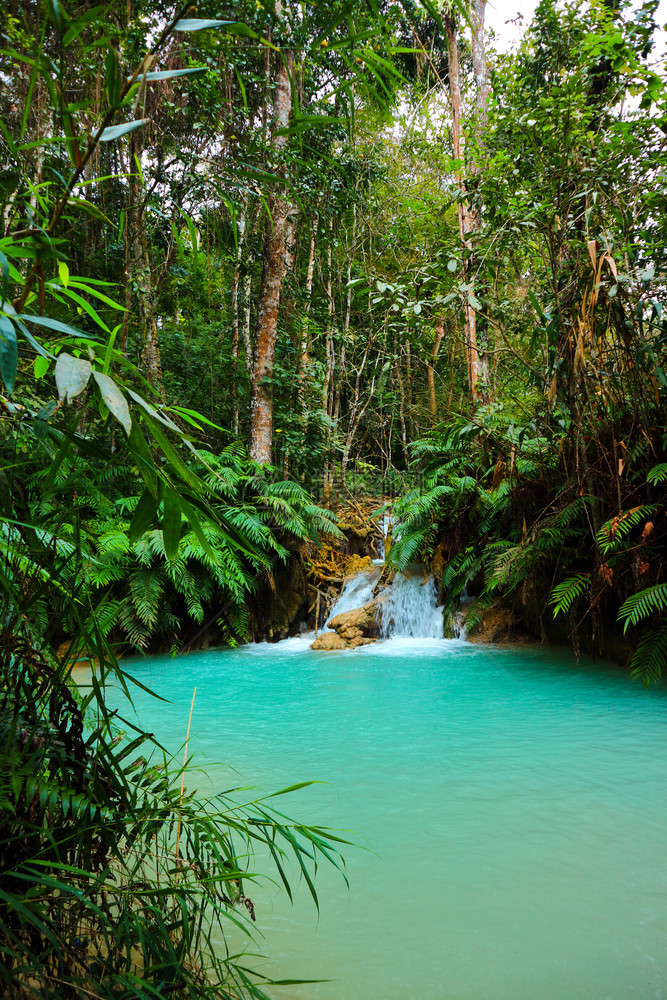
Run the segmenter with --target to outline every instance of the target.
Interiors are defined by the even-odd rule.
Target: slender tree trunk
[[[310,361],[309,354],[310,350],[308,320],[310,311],[315,262],[315,254],[316,238],[319,218],[316,214],[313,221],[311,233],[305,291],[306,295],[301,323],[301,335],[299,373],[298,394],[301,412],[304,413],[306,408],[306,378]]]
[[[452,116],[452,130],[454,155],[457,162],[457,179],[462,192],[458,207],[459,236],[465,256],[465,270],[469,279],[474,276],[473,246],[472,235],[479,230],[480,220],[470,206],[465,182],[464,145],[460,84],[460,66],[456,23],[452,14],[444,14],[448,45],[449,63],[449,88]],[[488,103],[488,79],[484,46],[484,20],[486,0],[470,0],[470,9],[472,29],[473,65],[476,78],[477,136],[481,134],[480,116],[485,116]],[[476,312],[468,295],[464,305],[466,357],[469,384],[473,406],[481,400],[480,382],[482,372],[477,341],[477,319]]]
[[[432,424],[436,424],[437,410],[435,386],[434,368],[445,332],[442,323],[438,323],[436,330],[436,335],[430,358],[427,367],[427,380],[429,396],[429,409],[431,416]]]
[[[247,209],[245,205],[237,221],[237,244],[232,286],[231,302],[232,312],[232,353],[231,376],[232,414],[232,431],[238,436],[239,428],[238,383],[239,348],[239,310],[238,305],[240,273],[244,238],[246,227],[246,217]]]
[[[327,252],[327,277],[326,288],[328,317],[326,339],[326,355],[327,359],[324,395],[324,408],[329,421],[329,425],[327,433],[327,441],[329,449],[333,444],[333,427],[335,360],[335,349],[333,332],[334,310],[332,271],[333,215],[329,221],[329,238]],[[323,501],[325,505],[329,505],[334,479],[334,462],[332,456],[327,456],[324,463],[323,484]]]
[[[252,297],[252,270],[250,266],[249,255],[247,265],[242,284],[242,296],[243,316],[241,330],[245,362],[249,377],[252,380],[253,364],[253,350],[251,329],[252,321],[251,301]],[[250,203],[248,207],[249,216],[246,226],[244,242],[247,248],[251,238],[256,231],[259,217],[259,209],[253,211]]]
[[[267,221],[265,233],[262,277],[251,389],[251,414],[250,453],[252,458],[262,464],[270,464],[272,454],[273,406],[271,381],[274,361],[281,288],[285,264],[285,233],[288,216],[291,207],[283,189],[271,194],[269,202],[270,217]],[[278,134],[287,128],[291,111],[291,93],[290,80],[293,61],[292,52],[276,53],[274,70],[275,88],[273,106],[273,133],[271,142],[276,159],[280,160],[287,143],[287,136]],[[280,4],[276,2],[276,13],[280,14]]]

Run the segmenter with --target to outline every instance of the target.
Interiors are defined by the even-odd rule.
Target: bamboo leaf
[[[151,119],[139,119],[131,122],[108,127],[103,130],[99,137],[99,142],[109,142],[119,138],[141,127]]]
[[[18,359],[18,349],[16,332],[13,321],[5,314],[0,314],[0,371],[3,382],[9,393],[13,393],[17,373]]]
[[[164,546],[167,557],[173,560],[178,554],[178,550],[181,533],[181,508],[178,496],[169,486],[163,485],[163,517],[162,522]]]
[[[165,80],[181,77],[188,75],[200,74],[208,72],[208,67],[197,67],[193,68],[181,69],[174,70],[152,71],[145,74],[146,81]]]
[[[55,368],[56,385],[60,400],[70,402],[85,389],[92,373],[91,363],[86,359],[78,358],[66,353],[61,353],[58,357]]]
[[[20,314],[18,318],[24,322],[28,322],[74,337],[90,340],[90,335],[70,325],[46,316],[37,316],[29,314]]]
[[[134,512],[130,525],[129,532],[129,536],[130,542],[134,543],[146,531],[151,527],[156,513],[158,504],[156,498],[149,489],[145,489]]]
[[[172,29],[177,32],[192,32],[212,28],[217,28],[234,24],[234,22],[225,20],[217,20],[193,18],[184,18],[175,23]]]
[[[113,415],[123,426],[128,436],[131,434],[132,421],[128,404],[125,398],[116,384],[108,375],[96,371],[92,373],[97,383],[104,401]]]

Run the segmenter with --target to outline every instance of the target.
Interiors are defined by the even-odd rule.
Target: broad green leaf
[[[128,311],[125,307],[116,302],[100,291],[92,285],[90,279],[74,278],[70,277],[70,285],[75,288],[82,290],[103,302],[110,307],[118,311]],[[103,283],[107,285],[112,283]]]
[[[140,427],[139,419],[134,419],[132,425],[128,445],[134,457],[137,469],[146,487],[150,491],[157,501],[159,495],[157,470],[148,444]]]
[[[0,372],[4,384],[9,394],[13,392],[16,378],[18,361],[18,352],[16,332],[13,321],[7,316],[0,314]]]
[[[169,559],[174,559],[177,555],[181,532],[181,509],[179,499],[175,492],[168,485],[163,485],[163,538],[165,551]]]
[[[33,363],[33,368],[34,374],[37,379],[42,379],[48,370],[50,364],[49,359],[41,355],[37,355]]]
[[[189,216],[185,215],[186,223],[187,224],[190,236],[192,248],[194,269],[196,273],[198,269],[198,258],[199,236],[198,232],[193,220]]]
[[[152,526],[157,509],[157,499],[149,489],[145,489],[134,512],[130,525],[129,532],[129,538],[131,542],[137,541],[140,536]]]
[[[205,488],[202,481],[186,464],[166,436],[157,422],[150,417],[146,417],[145,419],[158,445],[167,459],[184,481],[188,483],[193,489],[199,491]]]
[[[71,288],[65,291],[66,296],[76,302],[79,307],[91,316],[95,323],[108,333],[110,332],[108,327],[101,318],[93,306]],[[50,286],[53,288],[59,286]]]
[[[211,559],[215,561],[216,557],[210,543],[205,534],[193,507],[181,495],[180,500],[183,512],[204,550]]]
[[[121,84],[119,66],[119,59],[117,51],[110,44],[105,60],[105,87],[110,108],[116,108],[120,102]]]
[[[47,0],[46,5],[47,15],[54,25],[59,35],[62,35],[62,16],[63,12],[59,0]]]
[[[110,411],[118,421],[122,424],[128,436],[130,435],[132,426],[132,421],[127,401],[116,384],[108,375],[95,371],[93,375],[100,391],[102,398]]]
[[[149,121],[149,119],[139,119],[131,122],[105,128],[99,137],[99,142],[109,142],[121,137],[141,127]]]
[[[10,266],[7,257],[0,250],[0,266],[2,269],[2,297],[0,301],[0,306],[1,308],[8,296],[9,276],[9,270]]]
[[[89,360],[75,357],[67,353],[61,353],[56,361],[55,372],[56,384],[60,400],[70,402],[86,388],[92,372],[92,367]]]
[[[69,283],[69,274],[70,274],[68,265],[63,261],[58,261],[58,272],[60,280],[65,288],[67,288]]]

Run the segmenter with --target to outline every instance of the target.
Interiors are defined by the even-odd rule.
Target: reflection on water
[[[285,1000],[562,1000],[620,1000],[667,997],[667,862],[663,843],[667,822],[667,703],[664,690],[646,692],[618,671],[575,662],[569,655],[540,648],[492,649],[455,641],[398,639],[345,653],[313,653],[306,639],[127,663],[139,679],[170,700],[167,705],[136,691],[138,719],[174,751],[184,741],[193,686],[198,685],[190,741],[203,768],[201,792],[253,784],[268,792],[308,778],[326,781],[279,802],[286,811],[304,821],[350,830],[365,847],[345,850],[350,890],[333,871],[319,870],[320,917],[302,885],[293,906],[272,884],[254,892],[267,960],[264,971],[278,978],[328,978],[333,982],[276,991]]]

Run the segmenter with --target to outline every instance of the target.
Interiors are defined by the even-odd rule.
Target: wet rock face
[[[467,641],[477,644],[501,644],[525,642],[528,638],[519,627],[512,609],[498,605],[494,605],[481,612],[479,619],[468,631],[466,637]],[[469,607],[463,614],[464,621]]]
[[[334,634],[324,633],[311,644],[311,649],[352,649],[375,642],[380,634],[379,607],[379,601],[375,599],[360,607],[338,615],[328,623],[328,627],[333,630]]]

